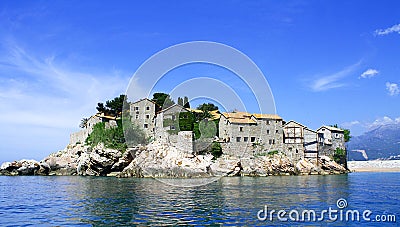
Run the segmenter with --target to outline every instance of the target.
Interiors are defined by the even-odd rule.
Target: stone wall
[[[83,144],[84,144],[85,141],[89,134],[88,130],[87,129],[83,129],[83,130],[73,133],[70,136],[70,140],[69,144],[72,145],[74,145],[78,143]]]
[[[235,156],[246,156],[255,154],[264,153],[274,150],[281,151],[283,150],[283,140],[282,121],[273,119],[258,119],[253,117],[254,123],[231,123],[227,118],[222,115],[219,124],[219,135],[224,154],[227,154]]]
[[[84,144],[86,140],[89,135],[93,130],[94,126],[95,125],[100,122],[102,122],[102,118],[98,116],[95,115],[89,118],[85,128],[77,132],[70,134],[70,140],[69,144],[72,145],[74,145],[78,143],[83,144]],[[108,129],[113,127],[117,127],[117,124],[115,120],[107,120],[107,122],[105,122],[105,128]]]
[[[182,131],[178,132],[176,147],[180,150],[188,154],[193,154],[193,132],[191,131]]]
[[[130,105],[130,113],[132,118],[131,119],[133,123],[137,125],[142,129],[143,129],[146,134],[147,137],[154,138],[155,136],[155,124],[156,108],[156,104],[150,100],[148,99],[143,99],[131,104]]]

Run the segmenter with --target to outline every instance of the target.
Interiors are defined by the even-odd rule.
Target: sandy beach
[[[360,172],[400,172],[400,160],[375,160],[371,161],[349,161],[348,163],[348,167],[351,171]]]

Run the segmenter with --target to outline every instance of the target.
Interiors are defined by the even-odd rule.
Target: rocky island
[[[344,130],[330,126],[323,126],[315,131],[295,121],[284,122],[277,114],[254,114],[243,112],[220,113],[212,104],[204,104],[196,109],[191,109],[187,102],[182,103],[184,99],[179,98],[176,105],[166,94],[156,93],[152,100],[146,98],[129,104],[123,95],[107,102],[106,108],[101,102],[97,106],[98,113],[87,119],[82,120],[81,131],[71,134],[70,142],[65,149],[51,154],[40,161],[24,160],[3,163],[0,168],[0,175],[66,175],[169,178],[191,178],[225,176],[260,176],[316,174],[339,174],[349,172],[343,165],[344,153]],[[120,113],[125,111],[129,117],[121,120]],[[132,129],[126,131],[127,121]],[[164,103],[171,103],[166,108]],[[158,103],[164,104],[162,109]]]

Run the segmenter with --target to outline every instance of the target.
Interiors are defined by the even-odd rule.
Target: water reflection
[[[207,185],[185,188],[172,186],[153,179],[124,179],[101,177],[28,177],[0,178],[0,203],[1,225],[17,224],[74,225],[103,226],[158,225],[205,225],[210,224],[233,225],[280,225],[285,224],[280,222],[260,222],[257,218],[256,213],[266,205],[271,209],[299,210],[308,209],[323,210],[330,206],[336,208],[336,201],[340,198],[346,198],[351,209],[371,206],[378,212],[399,212],[400,186],[400,174],[384,173],[388,180],[382,179],[382,175],[366,174],[354,174],[335,176],[308,176],[240,177],[222,178],[217,181]],[[354,225],[358,223],[338,223],[330,223],[336,225]],[[300,223],[289,223],[300,226],[314,223]],[[175,179],[174,184],[181,184],[183,180]]]

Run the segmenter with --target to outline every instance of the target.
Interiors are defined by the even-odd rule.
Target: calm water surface
[[[327,221],[319,222],[283,222],[274,217],[273,221],[267,220],[263,221],[257,220],[257,212],[266,206],[270,209],[283,210],[288,212],[292,209],[302,210],[311,209],[318,211],[331,207],[337,209],[337,199],[344,198],[347,202],[347,207],[342,209],[357,209],[361,212],[367,208],[373,212],[371,216],[373,220],[376,214],[390,215],[395,214],[396,222],[384,223],[388,226],[400,226],[400,173],[352,173],[348,175],[322,176],[303,176],[259,177],[255,178],[247,177],[222,178],[215,182],[203,186],[188,188],[176,187],[165,184],[153,179],[120,179],[109,177],[80,177],[76,176],[66,177],[41,177],[37,176],[23,177],[0,177],[0,226],[41,226],[101,226],[172,225],[192,225],[196,226],[211,225],[235,226],[242,225],[250,226],[283,225],[313,226],[317,225],[352,226],[364,225],[375,226],[384,224],[376,222]],[[185,180],[176,180],[183,185]]]

